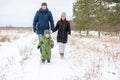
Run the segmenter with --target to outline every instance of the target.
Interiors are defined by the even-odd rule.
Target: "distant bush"
[[[6,41],[10,42],[10,38],[6,35],[2,36],[0,36],[0,42],[6,42]]]

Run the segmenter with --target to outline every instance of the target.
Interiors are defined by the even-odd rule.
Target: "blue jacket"
[[[33,23],[33,27],[34,31],[37,31],[37,34],[42,34],[43,35],[44,34],[44,30],[48,30],[50,27],[52,31],[54,28],[54,22],[53,17],[51,13],[48,9],[45,11],[44,11],[41,9],[37,11],[34,18]]]

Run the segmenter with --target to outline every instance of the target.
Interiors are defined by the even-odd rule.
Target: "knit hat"
[[[47,6],[47,3],[45,2],[43,2],[41,6],[45,6],[43,5]]]
[[[45,30],[44,32],[44,36],[45,34],[49,34],[50,36],[50,31],[49,30]]]
[[[62,12],[61,17],[63,16],[66,17],[66,13],[64,12]]]

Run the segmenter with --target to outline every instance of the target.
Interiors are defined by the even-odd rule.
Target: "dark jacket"
[[[56,25],[55,29],[52,31],[54,32],[58,30],[57,37],[57,42],[67,43],[68,38],[68,34],[72,35],[71,34],[71,30],[69,21],[64,20],[66,21],[59,20]],[[66,24],[65,26],[64,28],[64,24]]]
[[[53,17],[51,13],[48,9],[45,11],[44,11],[41,9],[37,11],[34,18],[33,23],[33,27],[34,31],[37,31],[37,34],[42,34],[43,35],[44,34],[44,30],[48,30],[51,26],[51,30],[55,29],[54,28],[54,22]],[[49,25],[49,23],[50,23],[50,24]]]

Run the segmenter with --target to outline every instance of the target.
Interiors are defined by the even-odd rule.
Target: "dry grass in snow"
[[[77,33],[73,33],[72,36],[68,37],[70,38],[69,40],[69,44],[71,47],[71,49],[70,54],[71,52],[70,60],[71,58],[74,64],[73,65],[74,67],[75,65],[74,70],[76,70],[77,76],[80,80],[119,80],[120,78],[120,63],[119,65],[120,61],[120,41],[115,38],[114,37],[110,38],[106,36],[102,36],[102,38],[92,37],[81,36]]]

